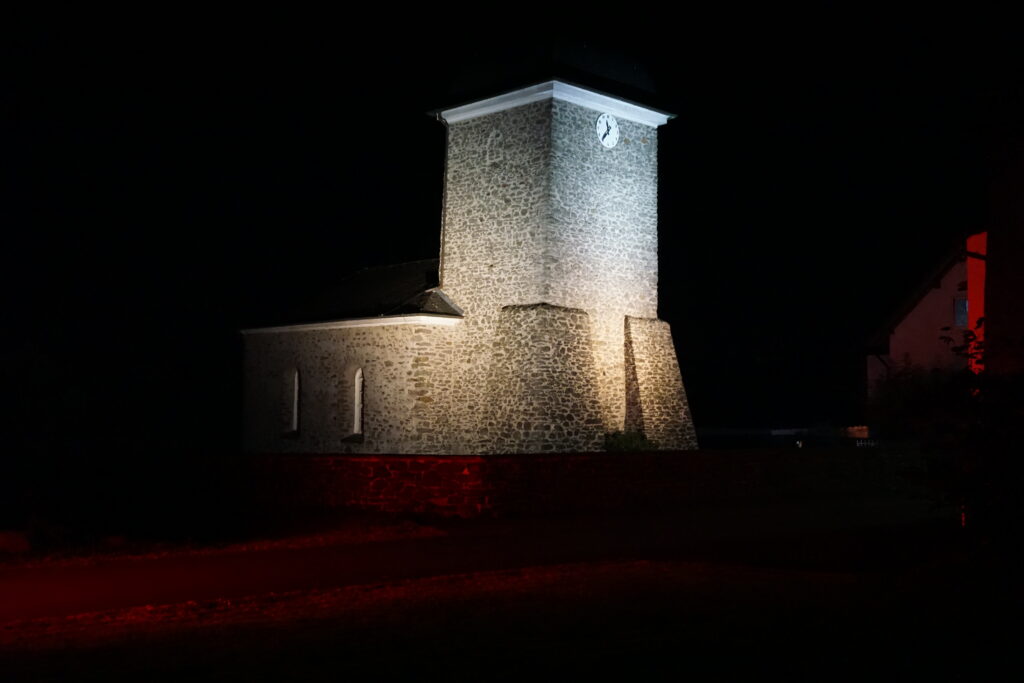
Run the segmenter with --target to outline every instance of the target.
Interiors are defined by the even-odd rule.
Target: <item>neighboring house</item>
[[[996,172],[990,194],[989,233],[990,258],[987,263],[986,362],[986,373],[1004,377],[1024,374],[1024,135],[1001,140],[999,157],[1002,161]]]
[[[552,81],[437,113],[449,130],[440,259],[360,272],[288,326],[245,330],[245,447],[249,452],[462,453],[582,452],[603,450],[607,434],[632,431],[662,449],[695,448],[696,439],[668,324],[657,318],[657,130],[671,115],[586,89]]]
[[[869,354],[867,358],[867,383],[869,395],[892,373],[910,368],[955,370],[967,367],[979,373],[984,365],[980,356],[984,336],[985,262],[987,247],[987,233],[983,232],[969,237],[950,254],[869,343]]]

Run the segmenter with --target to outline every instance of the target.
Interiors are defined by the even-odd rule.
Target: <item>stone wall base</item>
[[[540,303],[502,308],[496,333],[486,387],[487,416],[480,445],[481,451],[494,454],[526,452],[593,452],[602,450],[604,433],[599,408],[596,373],[593,360],[591,323],[587,313],[580,310]]]
[[[887,494],[907,487],[905,462],[861,450],[838,449],[817,451],[785,450],[464,456],[364,455],[267,455],[254,457],[258,497],[265,505],[322,509],[346,508],[447,517],[464,517],[670,509],[693,504],[757,502]]]
[[[695,432],[669,326],[664,320],[626,316],[625,321],[625,347],[627,414],[627,431],[639,432],[660,449],[670,450],[697,449],[697,442]]]

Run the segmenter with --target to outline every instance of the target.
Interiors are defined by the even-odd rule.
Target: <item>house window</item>
[[[958,297],[954,299],[954,325],[960,327],[968,327],[968,299],[965,297]]]
[[[358,368],[355,373],[353,387],[354,394],[353,397],[353,415],[352,434],[362,434],[363,420],[363,386],[364,382],[362,369]]]

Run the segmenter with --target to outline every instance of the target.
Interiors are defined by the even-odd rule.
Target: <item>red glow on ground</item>
[[[977,336],[971,344],[971,350],[983,350],[984,325],[979,326],[979,321],[983,319],[985,314],[985,289],[987,242],[987,232],[983,232],[969,236],[967,240],[967,285],[968,307],[968,329]],[[984,358],[980,356],[968,358],[968,367],[975,373],[980,373],[984,366]]]

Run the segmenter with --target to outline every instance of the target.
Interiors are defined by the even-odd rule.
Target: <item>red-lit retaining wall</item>
[[[561,455],[455,456],[265,455],[256,459],[261,500],[280,505],[321,508],[349,507],[390,512],[409,512],[433,515],[470,517],[485,514],[517,514],[663,508],[693,503],[848,496],[881,493],[904,486],[923,472],[912,460],[868,450],[838,449],[830,450],[687,451],[634,454],[565,454]]]

